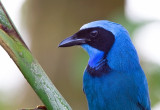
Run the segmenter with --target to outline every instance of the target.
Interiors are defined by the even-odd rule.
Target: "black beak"
[[[65,39],[60,43],[58,47],[70,47],[71,46],[85,44],[87,40],[88,39],[82,38],[77,38],[76,35],[77,34],[74,35],[69,37]]]

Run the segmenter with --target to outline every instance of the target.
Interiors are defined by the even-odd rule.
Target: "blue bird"
[[[128,33],[126,29],[122,25],[112,22],[105,20],[101,20],[95,21],[89,23],[82,26],[79,31],[72,36],[67,38],[60,43],[58,47],[67,47],[76,45],[80,45],[85,50],[86,50],[89,55],[89,59],[88,64],[85,70],[83,78],[83,90],[86,96],[88,102],[88,106],[89,110],[151,110],[150,105],[150,101],[147,81],[146,77],[140,65],[139,59],[135,48],[132,43]]]

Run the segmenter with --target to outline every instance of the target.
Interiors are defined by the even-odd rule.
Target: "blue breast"
[[[136,77],[134,77],[135,75],[126,74],[114,72],[115,71],[110,71],[110,73],[105,74],[100,77],[93,77],[89,72],[88,74],[87,69],[84,74],[83,81],[83,88],[87,98],[89,109],[89,110],[150,110],[149,103],[146,99],[146,101],[148,104],[148,109],[147,108],[145,109],[140,103],[139,105],[138,99],[140,94],[138,92],[138,88],[139,88],[135,82],[134,81]],[[144,92],[143,95],[145,96],[149,95],[148,94]],[[141,86],[143,85],[138,85]],[[145,91],[144,89],[143,91]]]

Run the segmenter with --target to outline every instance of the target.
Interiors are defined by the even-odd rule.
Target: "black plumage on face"
[[[93,28],[89,28],[83,29],[79,31],[72,36],[65,39],[59,44],[59,47],[68,47],[76,45],[80,45],[87,44],[91,46],[92,47],[105,52],[107,54],[111,48],[114,43],[115,39],[115,38],[112,32],[106,30],[106,29],[99,27],[95,27]]]
[[[113,32],[108,31],[105,29],[98,27],[94,27],[96,28],[89,28],[81,30],[74,35],[77,39],[86,39],[85,44],[87,44],[97,49],[105,52],[108,53],[108,52],[112,46],[115,40],[115,38],[113,34],[111,33]]]

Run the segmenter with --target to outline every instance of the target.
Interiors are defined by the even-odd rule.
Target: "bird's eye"
[[[90,36],[92,37],[96,37],[98,35],[98,31],[96,30],[94,30],[90,32]]]

